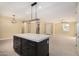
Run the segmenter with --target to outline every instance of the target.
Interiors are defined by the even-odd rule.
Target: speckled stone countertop
[[[29,33],[25,33],[23,34],[16,34],[12,35],[15,36],[19,37],[33,41],[38,42],[42,41],[50,37],[48,36],[50,35],[38,34]]]

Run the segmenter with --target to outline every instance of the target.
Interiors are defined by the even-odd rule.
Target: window
[[[63,23],[63,31],[64,31],[66,32],[70,30],[70,25],[67,23]]]

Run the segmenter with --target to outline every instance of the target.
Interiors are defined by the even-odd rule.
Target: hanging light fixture
[[[38,19],[37,14],[37,6],[38,6],[37,2],[35,2],[31,4],[31,20],[32,20],[36,21],[37,25],[36,29],[36,33],[39,34],[40,32],[40,24],[39,20],[41,19]],[[34,14],[35,18],[33,20],[33,13],[32,15],[33,7],[35,10],[35,13]],[[35,6],[35,8],[34,7]]]
[[[11,23],[16,23],[15,16],[13,13]]]

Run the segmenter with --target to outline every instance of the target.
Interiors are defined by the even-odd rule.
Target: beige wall
[[[56,35],[61,35],[59,34],[69,36],[75,36],[76,28],[76,23],[74,22],[69,22],[67,23],[71,26],[70,27],[69,26],[70,30],[66,32],[64,30],[63,32],[62,23],[60,22],[58,23],[56,23],[55,26],[55,32],[53,31]]]
[[[31,23],[31,28],[30,32],[32,33],[36,33],[36,22],[32,22],[34,23]]]
[[[75,36],[76,28],[76,23],[74,22],[68,22],[70,26],[70,30],[68,32],[64,32],[62,27],[62,23],[60,22],[56,23],[54,22],[50,23],[52,24],[52,32],[51,30],[53,36],[54,35],[60,35],[71,36]],[[45,24],[47,24],[43,21],[40,21],[40,32],[41,34],[45,34]],[[31,33],[36,33],[36,27],[34,26],[36,26],[33,22],[31,25]]]
[[[15,24],[11,23],[12,18],[8,17],[0,17],[0,38],[8,38],[9,36],[9,38],[13,36],[13,34],[20,33],[21,33],[22,22],[21,24],[21,22],[13,23]]]
[[[67,32],[63,32],[62,30],[62,32],[64,35],[75,36],[76,32],[76,23],[74,22],[68,22],[70,26],[70,30]]]
[[[0,38],[3,38],[12,37],[13,34],[20,33],[22,32],[22,28],[25,28],[23,29],[25,34],[26,33],[28,32],[28,23],[24,23],[23,25],[20,21],[16,21],[18,22],[13,24],[12,22],[11,24],[11,19],[13,18],[7,17],[0,17]],[[62,25],[62,23],[60,22],[56,23],[54,22],[50,23],[52,24],[52,32],[51,30],[53,36],[54,35],[61,35],[59,34],[64,35],[71,36],[75,36],[76,27],[76,23],[74,22],[68,22],[70,25],[70,31],[66,32],[63,32]],[[44,20],[40,20],[40,32],[41,34],[45,34],[45,24],[46,24]],[[36,33],[36,23],[31,23],[30,26],[31,29],[30,30],[31,33]]]
[[[40,24],[40,32],[41,34],[45,34],[45,21],[42,21],[41,19]]]
[[[27,33],[28,33],[28,23],[25,22],[23,26],[24,26],[24,32]]]

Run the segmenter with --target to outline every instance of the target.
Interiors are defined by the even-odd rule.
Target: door
[[[77,33],[76,38],[76,46],[78,46],[79,44],[79,23],[77,23],[77,31],[76,35]]]
[[[45,30],[46,28],[45,33],[48,34],[52,34],[52,24],[50,23],[46,23]]]

